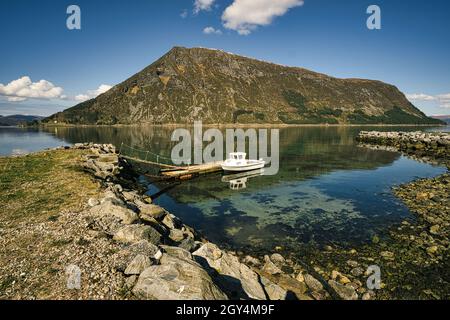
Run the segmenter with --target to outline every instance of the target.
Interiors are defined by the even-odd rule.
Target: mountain
[[[450,115],[444,115],[440,116],[432,116],[432,118],[440,120],[446,123],[446,124],[450,124]]]
[[[25,125],[31,122],[35,121],[39,121],[45,118],[40,116],[24,115],[11,115],[9,116],[0,116],[0,126],[12,126]]]
[[[442,124],[439,120],[429,118],[409,102],[405,96],[394,86],[378,81],[358,79],[339,79],[301,68],[284,66],[236,55],[213,49],[175,47],[157,61],[100,96],[82,103],[50,117],[47,121],[75,124],[124,124],[147,123],[159,124],[180,123],[191,123],[195,120],[201,120],[205,123],[257,123],[290,124],[347,123],[356,124],[382,123],[391,124]]]

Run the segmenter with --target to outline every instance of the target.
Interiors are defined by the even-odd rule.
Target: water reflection
[[[278,245],[295,247],[300,243],[334,243],[344,245],[367,241],[375,234],[382,234],[393,224],[412,217],[407,208],[392,195],[391,187],[421,177],[430,177],[445,172],[444,168],[421,163],[402,157],[399,153],[358,147],[353,140],[360,130],[409,131],[423,130],[423,127],[298,127],[280,129],[280,172],[275,176],[225,177],[217,174],[171,186],[162,182],[154,183],[148,181],[150,195],[166,190],[156,201],[213,240],[235,247],[272,248]],[[50,128],[43,131],[0,131],[0,152],[11,153],[13,149],[34,150],[64,144],[90,141],[98,143],[112,143],[119,147],[123,143],[169,157],[175,142],[169,141],[174,128],[145,126],[141,127],[116,127]]]
[[[224,175],[220,181],[225,182],[229,184],[229,188],[232,190],[238,191],[239,190],[246,189],[249,179],[260,176],[264,174],[264,169],[257,169],[259,170],[255,170],[241,173]]]

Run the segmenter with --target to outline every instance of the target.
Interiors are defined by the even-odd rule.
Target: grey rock
[[[265,277],[261,277],[261,283],[262,283],[267,294],[269,299],[272,300],[285,300],[287,296],[287,291],[267,278]]]
[[[131,224],[136,222],[139,218],[136,213],[120,203],[118,199],[112,198],[108,198],[103,200],[100,205],[95,206],[91,208],[90,212],[94,215],[99,216],[111,215],[121,219],[123,224]]]
[[[190,260],[194,260],[192,254],[188,251],[184,249],[183,248],[170,246],[163,245],[162,244],[161,249],[163,249],[164,253],[161,259],[161,263],[166,255],[168,255],[179,258],[179,259]]]
[[[143,271],[139,277],[138,281],[132,292],[138,297],[146,299],[159,300],[226,300],[227,296],[214,284],[211,278],[205,270],[196,262],[178,258],[167,255],[161,265],[157,265],[151,266]]]
[[[141,274],[144,270],[152,265],[152,263],[149,257],[141,254],[138,254],[127,267],[124,273],[127,275],[137,275]]]
[[[219,249],[217,246],[211,243],[206,243],[196,251],[193,254],[195,259],[207,268],[211,268],[217,272],[220,276],[215,279],[223,289],[224,287],[227,292],[237,292],[237,294],[244,298],[248,297],[252,299],[262,300],[266,299],[264,291],[259,281],[259,278],[257,274],[247,266],[239,262],[237,257]]]
[[[355,289],[349,286],[346,286],[331,279],[328,283],[335,291],[341,299],[348,300],[356,300],[358,299],[358,295],[355,290]]]
[[[174,215],[170,214],[166,214],[163,219],[162,222],[168,229],[177,229],[181,227],[182,225],[181,223]]]
[[[286,262],[284,257],[281,254],[275,253],[270,256],[270,260],[274,263],[279,266],[280,265],[284,264]]]
[[[95,198],[91,198],[88,200],[88,204],[91,208],[92,207],[96,206],[100,204],[99,200]]]
[[[176,242],[181,242],[184,238],[184,234],[181,230],[177,229],[171,229],[169,234],[169,238],[172,240]]]
[[[122,228],[114,235],[113,240],[124,243],[134,243],[138,242],[142,240],[147,240],[154,245],[158,245],[161,241],[161,234],[153,228],[149,226],[141,225],[129,225]]]
[[[313,291],[320,291],[324,289],[322,283],[318,280],[309,274],[305,274],[304,276],[304,280],[309,289]]]
[[[272,275],[279,274],[283,273],[281,269],[271,261],[271,259],[266,255],[264,258],[265,262],[264,267],[263,265],[262,271]]]
[[[167,212],[161,207],[153,204],[149,204],[137,201],[135,201],[135,202],[138,207],[140,211],[140,216],[148,216],[157,220],[160,221],[167,215]]]

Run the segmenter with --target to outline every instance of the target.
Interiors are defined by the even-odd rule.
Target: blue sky
[[[286,65],[299,66],[338,77],[378,79],[395,85],[409,97],[413,103],[428,114],[450,114],[450,2],[442,0],[427,1],[403,0],[376,1],[354,0],[300,0],[118,0],[40,0],[1,0],[0,5],[0,27],[2,34],[0,49],[0,114],[33,114],[48,115],[76,104],[84,99],[95,96],[139,71],[175,46],[219,48],[231,52]],[[369,30],[366,26],[367,6],[377,4],[381,10],[382,30]],[[67,6],[77,4],[81,10],[81,30],[69,30],[66,26]]]

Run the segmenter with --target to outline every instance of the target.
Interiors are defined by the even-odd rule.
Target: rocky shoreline
[[[325,289],[321,282],[303,270],[296,273],[293,261],[287,260],[278,253],[264,256],[264,261],[247,255],[242,258],[234,252],[220,249],[217,245],[207,241],[192,228],[182,223],[179,219],[162,208],[152,203],[151,199],[138,191],[140,187],[129,164],[117,154],[115,148],[111,145],[75,144],[74,149],[87,149],[91,152],[83,158],[83,168],[101,180],[105,190],[101,197],[88,199],[90,214],[88,228],[94,231],[104,233],[106,238],[124,247],[117,254],[115,269],[123,275],[126,290],[130,298],[147,299],[205,300],[228,299],[282,300],[288,299],[311,300],[317,298],[323,299],[332,296]],[[339,290],[342,285],[336,282],[335,286]],[[349,297],[357,298],[356,293]],[[288,270],[289,274],[283,271]]]
[[[312,248],[299,244],[300,257],[292,252],[280,250],[262,255],[223,249],[209,241],[164,209],[152,203],[151,198],[145,195],[146,189],[138,183],[138,176],[129,163],[118,155],[114,146],[84,143],[68,148],[59,148],[47,152],[81,152],[82,156],[76,160],[76,166],[82,168],[99,187],[94,196],[86,198],[79,211],[63,210],[58,216],[39,223],[24,222],[17,225],[0,224],[0,247],[13,247],[4,254],[11,262],[0,267],[0,298],[13,299],[150,299],[212,300],[221,299],[246,300],[319,300],[330,299],[361,300],[410,298],[445,299],[450,297],[449,274],[450,267],[448,258],[450,214],[448,198],[450,182],[448,174],[432,179],[419,180],[393,191],[418,217],[416,222],[406,221],[390,230],[388,240],[374,235],[372,243],[351,249],[330,245],[323,248]],[[413,150],[435,149],[432,157],[427,150],[426,161],[446,161],[448,152],[448,137],[439,134],[439,140],[425,141],[426,147]],[[387,140],[390,147],[409,146],[391,135],[364,133],[360,141],[375,143]],[[38,240],[24,255],[25,259],[6,256],[22,250],[14,240],[31,234]],[[371,275],[370,267],[376,265],[383,271],[379,290],[369,289],[365,283]],[[68,266],[75,266],[81,273],[81,287],[74,289],[67,289]],[[48,261],[48,271],[39,270],[31,261]],[[30,273],[27,269],[42,272],[40,277]],[[410,153],[423,160],[423,154]],[[398,134],[403,139],[410,134]],[[50,249],[44,244],[51,241]],[[39,285],[46,290],[36,289]]]

